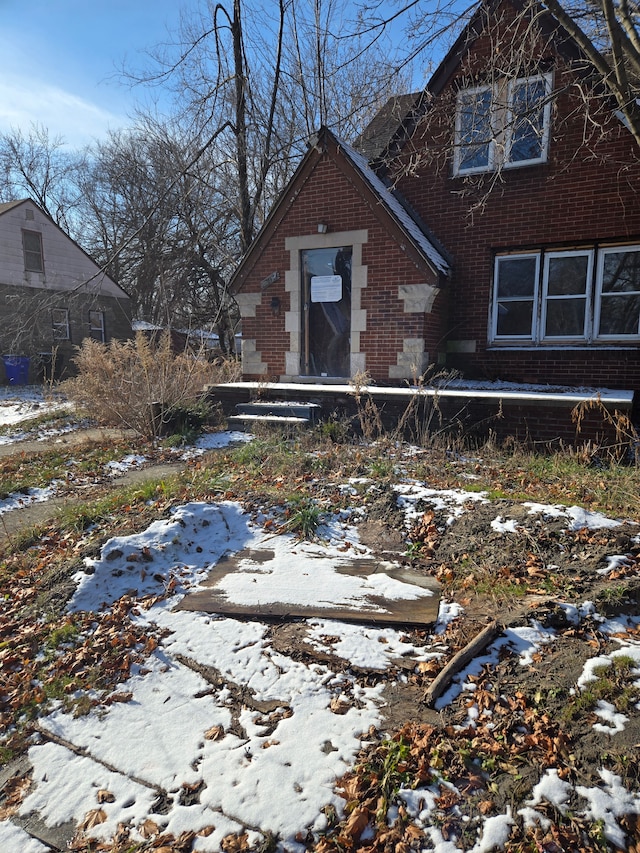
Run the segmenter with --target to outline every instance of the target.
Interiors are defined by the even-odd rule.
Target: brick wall
[[[290,295],[285,288],[285,271],[289,269],[290,255],[285,246],[286,238],[317,234],[318,222],[327,222],[330,234],[366,229],[367,241],[362,247],[362,263],[367,269],[367,286],[362,290],[361,306],[366,312],[366,329],[360,333],[360,351],[366,353],[365,367],[374,380],[385,384],[390,382],[390,368],[397,366],[398,356],[406,346],[406,340],[426,338],[424,346],[432,360],[441,334],[439,320],[442,310],[442,295],[437,297],[431,314],[405,312],[405,304],[399,296],[399,286],[436,282],[435,274],[416,265],[383,226],[375,209],[329,154],[323,153],[295,195],[294,203],[280,213],[280,220],[275,231],[265,245],[240,291],[240,299],[246,299],[248,294],[261,294],[253,316],[243,316],[243,339],[255,341],[255,348],[260,354],[259,364],[264,366],[261,375],[244,372],[247,379],[265,378],[276,379],[286,374],[285,353],[289,348],[289,333],[285,324],[285,313],[290,310]],[[279,278],[262,292],[259,283],[277,271]],[[279,300],[279,311],[275,316],[271,306],[275,299]]]
[[[477,39],[466,65],[457,69],[442,90],[429,123],[418,129],[407,145],[404,156],[426,148],[428,153],[418,169],[400,179],[399,188],[454,257],[455,273],[449,289],[449,315],[444,322],[449,345],[446,363],[470,376],[526,382],[599,385],[640,390],[640,348],[633,344],[586,345],[549,349],[545,344],[528,350],[505,347],[490,349],[487,343],[495,252],[519,248],[560,248],[603,241],[640,242],[640,154],[631,136],[611,113],[600,110],[601,127],[584,121],[584,112],[569,69],[548,45],[542,45],[546,68],[554,68],[554,87],[559,93],[552,116],[548,163],[504,169],[491,188],[495,175],[452,177],[451,150],[456,84],[467,85],[480,68],[485,74],[497,41],[495,36]]]

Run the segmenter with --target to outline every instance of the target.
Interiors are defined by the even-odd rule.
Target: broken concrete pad
[[[437,620],[440,597],[440,586],[435,579],[395,562],[384,561],[374,558],[345,558],[335,568],[336,576],[344,575],[364,579],[377,575],[376,580],[390,579],[395,582],[393,598],[366,592],[357,602],[331,603],[330,590],[324,602],[318,600],[314,590],[309,589],[309,572],[301,570],[286,590],[278,588],[270,569],[276,559],[275,551],[268,549],[244,549],[235,555],[224,557],[212,568],[204,584],[186,596],[178,605],[178,609],[237,616],[282,619],[293,617],[334,619],[353,622],[372,622],[378,624],[425,626],[433,624]],[[225,579],[233,573],[247,571],[247,566],[256,566],[251,581],[256,584],[254,602],[248,604],[235,600],[225,591]],[[305,598],[316,599],[301,603]]]

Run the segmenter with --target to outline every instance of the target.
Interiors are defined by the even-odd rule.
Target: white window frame
[[[70,340],[69,308],[53,308],[51,312],[52,330],[54,341]]]
[[[505,159],[503,164],[505,168],[514,168],[547,162],[550,131],[552,78],[550,73],[518,78],[509,82],[508,89],[507,112],[505,135]],[[541,141],[541,153],[539,157],[515,161],[511,160],[512,140],[514,123],[517,118],[513,111],[514,91],[518,86],[539,82],[544,82],[543,123]]]
[[[489,346],[520,347],[530,345],[547,347],[615,343],[637,343],[640,339],[640,316],[636,333],[605,335],[599,333],[602,299],[607,297],[602,291],[605,258],[609,254],[615,253],[636,252],[640,254],[640,244],[563,250],[502,253],[494,256],[493,283],[488,340]],[[498,335],[498,310],[500,302],[517,301],[528,301],[529,297],[498,298],[498,280],[500,263],[510,259],[537,258],[536,282],[534,290],[531,335]],[[549,269],[551,260],[564,257],[587,257],[584,294],[549,294]],[[584,318],[583,333],[579,335],[546,335],[546,321],[555,301],[573,299],[584,300]],[[623,293],[640,298],[640,289]]]
[[[30,229],[22,229],[23,258],[25,271],[44,274],[44,259],[42,235],[41,232]],[[39,245],[38,250],[28,249],[25,244],[25,238],[29,238],[36,237]],[[27,259],[31,257],[38,257],[39,261],[37,265],[30,264]]]
[[[541,301],[540,337],[534,338],[546,342],[583,341],[588,340],[591,314],[591,296],[593,273],[593,249],[589,250],[555,251],[546,252],[544,257],[543,278]],[[550,295],[548,291],[549,283],[549,271],[550,263],[554,258],[587,257],[587,264],[584,293],[578,294],[566,294]],[[546,321],[550,306],[553,302],[561,300],[579,300],[584,302],[584,316],[582,333],[578,335],[558,335],[554,336],[546,334]]]
[[[613,335],[608,335],[600,334],[600,326],[602,299],[607,299],[608,295],[603,293],[602,287],[603,282],[605,257],[609,254],[617,254],[629,252],[635,252],[640,253],[640,245],[630,245],[628,246],[611,246],[600,249],[598,256],[596,283],[596,296],[594,318],[594,336],[597,340],[604,341],[613,341],[618,340],[637,341],[640,337],[640,321],[636,333],[627,335],[620,333]],[[636,291],[629,291],[623,292],[627,295],[631,295],[635,294],[640,296],[640,290]]]
[[[454,160],[454,174],[472,174],[490,171],[494,168],[495,154],[495,131],[493,117],[493,107],[494,95],[493,86],[485,85],[461,90],[457,93],[456,104],[455,129]],[[490,118],[489,117],[491,135],[487,143],[488,145],[487,165],[465,168],[461,166],[464,151],[475,146],[471,144],[465,145],[462,140],[462,111],[461,107],[463,99],[467,96],[477,95],[485,92],[491,93]]]
[[[462,89],[457,93],[456,104],[453,174],[457,176],[469,175],[492,171],[500,167],[515,168],[547,162],[550,134],[552,78],[552,73],[546,73],[517,78],[506,83],[473,87]],[[516,118],[513,109],[514,92],[516,87],[543,80],[545,91],[543,109],[543,121],[540,157],[514,161],[510,159],[512,141],[513,123]],[[492,138],[489,140],[488,165],[466,168],[462,166],[464,146],[461,135],[461,126],[462,118],[461,105],[465,97],[487,91],[491,91],[490,121]]]
[[[103,343],[105,342],[105,320],[104,311],[96,309],[92,309],[88,311],[89,323],[89,329],[90,337]],[[100,321],[99,325],[95,323],[96,317]],[[95,333],[99,333],[100,337],[97,337]]]
[[[502,342],[518,342],[522,343],[534,340],[537,333],[539,306],[540,252],[535,252],[497,255],[494,262],[494,273],[491,330],[491,341]],[[532,296],[499,298],[498,291],[499,269],[500,263],[504,261],[525,260],[534,258],[536,262],[534,288]],[[498,335],[499,303],[504,302],[525,302],[533,301],[532,318],[532,326],[530,335]]]

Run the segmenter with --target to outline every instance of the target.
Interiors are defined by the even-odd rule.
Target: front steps
[[[321,406],[314,403],[266,401],[264,402],[240,403],[235,406],[236,413],[227,418],[227,428],[242,431],[250,431],[258,426],[270,427],[284,429],[295,429],[313,426],[318,420],[321,410]]]

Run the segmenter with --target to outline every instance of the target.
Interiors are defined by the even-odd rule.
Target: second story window
[[[518,79],[489,86],[484,86],[461,90],[457,97],[454,154],[454,174],[461,175],[487,171],[501,167],[513,167],[544,162],[547,158],[550,116],[551,75],[547,74]]]
[[[25,271],[44,273],[44,266],[42,244],[42,237],[39,232],[33,231],[23,230],[22,234],[24,261]]]

